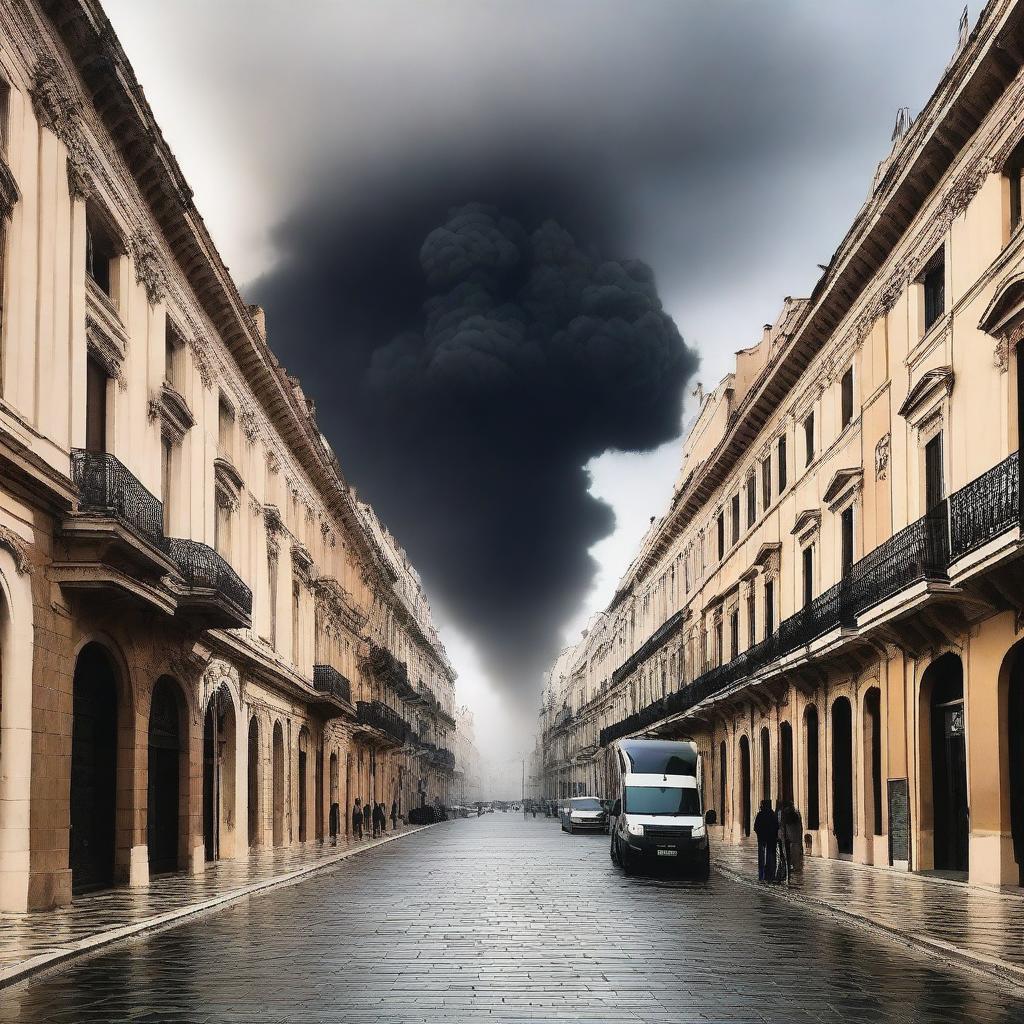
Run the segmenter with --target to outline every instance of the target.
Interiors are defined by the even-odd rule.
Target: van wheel
[[[611,838],[610,847],[610,858],[613,864],[618,864],[617,849],[617,840],[613,833]]]
[[[705,882],[709,880],[711,864],[710,861],[710,854],[709,852],[698,869],[697,868],[696,876],[699,880]]]
[[[635,868],[631,855],[623,851],[620,845],[617,849],[617,859],[620,867],[626,875],[633,875]]]

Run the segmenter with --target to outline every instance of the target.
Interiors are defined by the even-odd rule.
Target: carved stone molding
[[[70,149],[79,150],[80,133],[78,120],[81,109],[70,81],[58,61],[53,56],[41,56],[35,67],[30,93],[33,109],[39,123],[53,132]]]
[[[15,206],[20,199],[20,193],[15,179],[8,165],[0,154],[0,220],[6,220],[11,214]]]
[[[875,447],[875,476],[876,480],[883,480],[887,479],[889,462],[891,437],[889,431],[880,438]]]
[[[264,510],[266,528],[269,535],[275,535],[283,532],[284,526],[279,510],[276,505],[266,504]]]
[[[103,322],[87,312],[86,319],[86,339],[88,351],[103,368],[107,375],[116,381],[121,390],[125,390],[128,385],[122,371],[122,365],[125,354],[125,348]]]
[[[7,527],[0,525],[0,546],[10,552],[14,561],[16,572],[20,575],[31,575],[32,567],[28,557],[26,543],[22,538]]]
[[[166,266],[155,239],[145,228],[138,227],[129,240],[129,250],[133,261],[137,283],[144,287],[150,306],[159,303],[166,296],[168,283]]]
[[[291,547],[293,569],[297,578],[307,586],[311,585],[314,575],[313,559],[307,548],[296,540]]]
[[[1009,338],[1004,334],[996,340],[993,352],[993,367],[1002,373],[1008,371],[1009,359]]]
[[[250,510],[254,516],[261,517],[264,515],[264,507],[254,495],[250,494],[249,497],[249,504]]]
[[[196,423],[184,398],[175,389],[165,382],[158,393],[151,398],[148,407],[149,419],[160,421],[162,431],[176,444],[181,442],[187,432]]]
[[[259,437],[259,425],[255,414],[248,408],[243,408],[239,417],[242,429],[247,439],[250,443],[254,443]]]

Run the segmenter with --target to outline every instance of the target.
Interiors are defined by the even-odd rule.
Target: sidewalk
[[[181,873],[157,877],[147,886],[132,888],[124,886],[77,897],[72,905],[55,910],[34,912],[24,915],[0,914],[0,989],[25,976],[101,946],[236,901],[247,895],[290,883],[330,867],[347,858],[431,826],[405,826],[374,840],[314,843],[282,848],[258,848],[242,859],[208,863],[204,872],[196,875]]]
[[[1024,890],[1003,892],[993,889],[973,887],[956,881],[821,858],[805,858],[803,872],[795,873],[789,885],[761,885],[757,881],[756,844],[746,843],[741,845],[717,844],[713,851],[714,866],[720,873],[755,886],[768,893],[840,915],[886,933],[900,941],[951,961],[1024,984]]]

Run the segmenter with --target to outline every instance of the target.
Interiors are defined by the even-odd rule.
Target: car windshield
[[[581,799],[573,799],[571,802],[571,807],[573,810],[596,811],[603,810],[599,800],[595,798],[583,798]]]
[[[625,791],[624,810],[634,814],[657,815],[677,815],[696,816],[700,815],[700,806],[698,790],[694,788],[684,788],[645,786],[626,786]]]

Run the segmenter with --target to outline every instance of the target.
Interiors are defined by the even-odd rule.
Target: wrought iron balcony
[[[408,724],[392,708],[380,701],[361,701],[357,703],[357,722],[361,725],[377,730],[386,735],[400,745],[405,743],[408,733]]]
[[[1018,524],[1020,520],[1019,479],[1019,454],[1015,452],[1001,462],[953,494],[949,498],[950,526],[950,561],[952,562],[977,549]]]
[[[455,756],[453,752],[444,748],[440,748],[431,756],[431,762],[435,768],[441,771],[450,772],[455,770]]]
[[[163,545],[163,504],[115,457],[109,453],[74,449],[71,453],[72,478],[79,492],[79,514],[113,519],[156,547]]]
[[[220,610],[224,625],[247,626],[251,623],[252,603],[252,592],[235,571],[217,551],[205,543],[185,538],[166,538],[167,550],[187,588],[179,600],[181,604],[193,607],[205,607],[213,614]]]
[[[347,703],[351,703],[351,685],[349,680],[340,672],[332,666],[316,664],[313,669],[313,685],[317,691]]]
[[[412,685],[409,679],[407,666],[396,658],[391,652],[381,645],[371,643],[367,664],[373,674],[384,683],[391,686],[399,696],[406,700],[412,700],[418,696],[416,689]]]

